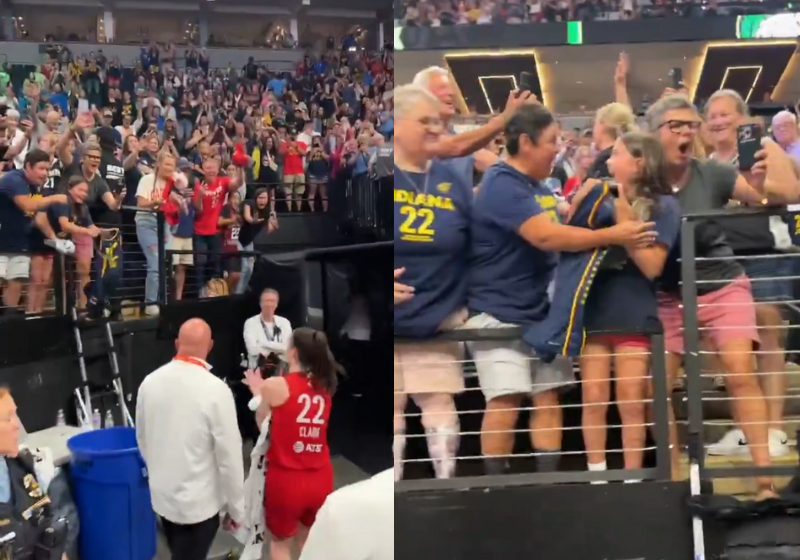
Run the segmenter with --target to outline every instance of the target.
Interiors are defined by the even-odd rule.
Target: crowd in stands
[[[405,0],[396,4],[396,16],[401,25],[433,27],[453,25],[488,24],[518,24],[522,23],[635,19],[645,17],[712,17],[716,15],[741,15],[752,11],[747,0],[730,2],[684,2],[665,0]],[[768,10],[769,5],[759,3],[755,13],[762,13]]]
[[[666,90],[639,123],[627,95],[628,58],[622,54],[614,78],[617,101],[597,109],[591,129],[562,129],[557,118],[525,92],[511,92],[504,110],[482,126],[459,134],[449,134],[447,124],[454,117],[454,93],[447,70],[429,67],[396,91],[395,186],[395,312],[394,316],[395,462],[397,479],[406,475],[406,420],[412,415],[420,418],[433,473],[440,479],[457,475],[460,435],[472,432],[476,412],[481,412],[480,452],[485,475],[525,468],[519,460],[535,457],[538,472],[558,471],[565,432],[564,388],[574,384],[579,392],[583,441],[587,471],[605,471],[611,379],[615,378],[624,468],[641,469],[645,450],[651,362],[647,332],[660,323],[663,327],[669,388],[675,386],[682,364],[685,337],[695,337],[728,391],[732,419],[729,433],[706,448],[708,455],[750,455],[758,467],[791,453],[783,416],[788,392],[786,321],[798,322],[791,304],[797,293],[791,281],[797,266],[800,134],[796,114],[782,110],[769,121],[752,119],[740,93],[720,89],[698,108],[684,90]],[[772,206],[776,215],[756,215],[727,220],[698,219],[695,255],[698,330],[683,326],[679,231],[682,214],[720,211],[738,206]],[[469,377],[458,336],[460,329],[469,329],[466,347],[475,365],[479,389],[464,380]],[[670,424],[671,476],[681,477],[676,425]],[[755,138],[755,157],[746,163],[738,145],[745,130]],[[523,340],[501,340],[488,330],[522,326]],[[775,496],[770,476],[756,479],[759,497]],[[519,430],[518,419],[522,410],[530,412],[529,428]],[[479,390],[484,396],[482,405],[467,394],[457,401],[455,395]],[[531,442],[519,453],[519,431],[527,431]],[[418,415],[405,410],[410,399],[422,410]],[[422,198],[429,188],[438,196]],[[412,462],[421,460],[417,445]]]
[[[15,267],[0,268],[6,282],[3,307],[42,311],[45,298],[36,294],[52,285],[52,264],[46,239],[72,240],[81,287],[92,278],[93,240],[110,236],[110,230],[122,228],[125,244],[139,246],[146,262],[145,303],[147,314],[157,314],[158,244],[165,243],[168,249],[201,253],[174,255],[176,300],[182,296],[186,267],[193,266],[199,287],[216,278],[225,278],[230,291],[244,291],[248,280],[248,259],[221,259],[220,254],[253,249],[253,241],[262,232],[278,229],[282,212],[326,212],[331,191],[347,180],[370,180],[377,148],[393,136],[393,60],[391,51],[375,52],[341,47],[319,54],[309,52],[291,73],[275,71],[250,59],[242,68],[210,68],[207,50],[191,47],[180,53],[174,45],[145,45],[134,67],[126,67],[99,49],[90,57],[73,56],[66,46],[51,44],[48,61],[38,66],[4,66],[0,72],[0,168],[0,255],[17,255]],[[29,184],[30,196],[45,202],[52,195],[70,195],[70,201],[21,207],[11,184]],[[169,227],[163,232],[157,226],[157,214],[163,214]],[[47,166],[46,180],[40,181],[32,169]],[[26,284],[24,303],[20,301],[21,285]]]

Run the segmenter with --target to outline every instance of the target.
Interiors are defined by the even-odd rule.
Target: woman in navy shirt
[[[442,130],[438,102],[428,91],[416,86],[403,86],[394,92],[397,126],[395,139],[394,206],[394,269],[402,271],[402,284],[413,289],[414,297],[395,299],[394,318],[394,337],[419,340],[394,344],[394,452],[396,478],[402,478],[402,458],[405,445],[405,410],[409,395],[422,410],[422,423],[426,431],[429,454],[438,478],[454,476],[459,426],[453,395],[464,389],[459,343],[449,342],[425,342],[441,331],[459,326],[465,318],[469,221],[473,186],[464,183],[449,166],[431,160]]]
[[[615,205],[616,222],[636,220],[653,221],[656,235],[653,245],[645,247],[612,247],[604,258],[590,290],[584,313],[587,336],[580,360],[583,398],[583,433],[589,471],[603,471],[607,469],[605,456],[607,429],[606,415],[610,398],[610,381],[612,366],[616,380],[617,405],[622,422],[622,443],[625,469],[642,469],[646,431],[645,408],[646,386],[650,365],[650,338],[644,332],[658,325],[657,300],[654,281],[661,273],[679,232],[681,217],[680,206],[672,194],[664,152],[659,142],[651,136],[638,133],[627,133],[615,141],[608,162],[608,169],[618,184],[619,192]]]
[[[580,252],[609,245],[648,241],[652,235],[649,223],[624,222],[607,228],[594,230],[560,224],[558,216],[558,200],[542,182],[549,177],[558,151],[558,126],[552,114],[541,105],[521,106],[506,125],[507,160],[489,168],[476,195],[472,214],[469,305],[470,317],[466,328],[489,329],[531,325],[546,318],[550,305],[549,290],[558,251]],[[562,417],[557,389],[573,380],[571,362],[559,359],[552,364],[539,363],[521,340],[475,342],[471,345],[482,390],[488,402],[482,425],[481,445],[487,474],[500,474],[507,468],[507,457],[513,453],[514,431],[523,399],[532,396],[535,410],[531,417],[531,438],[540,471],[556,470],[561,444]]]

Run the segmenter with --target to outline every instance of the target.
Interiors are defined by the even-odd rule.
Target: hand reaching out
[[[616,66],[614,78],[615,84],[621,85],[626,83],[627,76],[629,71],[629,58],[627,53],[621,52]]]
[[[509,95],[503,114],[504,118],[507,120],[515,113],[518,108],[524,105],[538,103],[538,99],[530,91],[518,90],[512,90]]]

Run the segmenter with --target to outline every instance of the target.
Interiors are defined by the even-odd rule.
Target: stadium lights
[[[500,57],[515,57],[528,56],[533,57],[536,68],[542,96],[541,103],[549,108],[547,81],[544,76],[543,67],[539,63],[539,57],[537,49],[510,49],[512,50],[486,51],[479,51],[446,53],[443,58],[449,69],[448,59],[473,58]],[[462,97],[460,101],[466,107]],[[451,68],[449,73],[453,74]]]
[[[730,66],[726,68],[722,81],[719,88],[720,90],[725,89],[725,85],[729,77],[729,73],[736,71],[751,70],[756,70],[756,73],[748,92],[744,100],[746,104],[748,103],[757,84],[763,70],[763,65],[752,65],[750,66]]]
[[[705,45],[704,49],[699,61],[699,67],[696,73],[696,78],[690,92],[690,99],[694,100],[696,95],[699,84],[700,78],[702,74],[708,54],[709,49],[716,48],[754,48],[772,46],[797,46],[797,41],[793,40],[767,40],[749,41],[725,42],[710,42]]]
[[[510,90],[514,90],[518,89],[518,84],[516,76],[512,75],[491,75],[489,76],[480,76],[479,79],[480,86],[487,104],[487,106],[492,114],[494,114],[495,110],[489,98],[484,80],[492,80],[494,79],[510,81],[513,86]]]

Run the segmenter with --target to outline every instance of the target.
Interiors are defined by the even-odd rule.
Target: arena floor
[[[355,465],[342,457],[335,457],[333,461],[335,481],[335,487],[337,488],[360,481],[368,477],[366,473],[360,469]],[[224,560],[231,549],[236,549],[240,548],[238,542],[229,534],[221,530],[220,531],[209,555],[209,560]],[[170,554],[166,542],[160,534],[159,539],[156,560],[170,560]],[[263,557],[264,560],[269,560],[268,554]],[[247,453],[246,457],[249,457],[249,450],[246,449]]]

